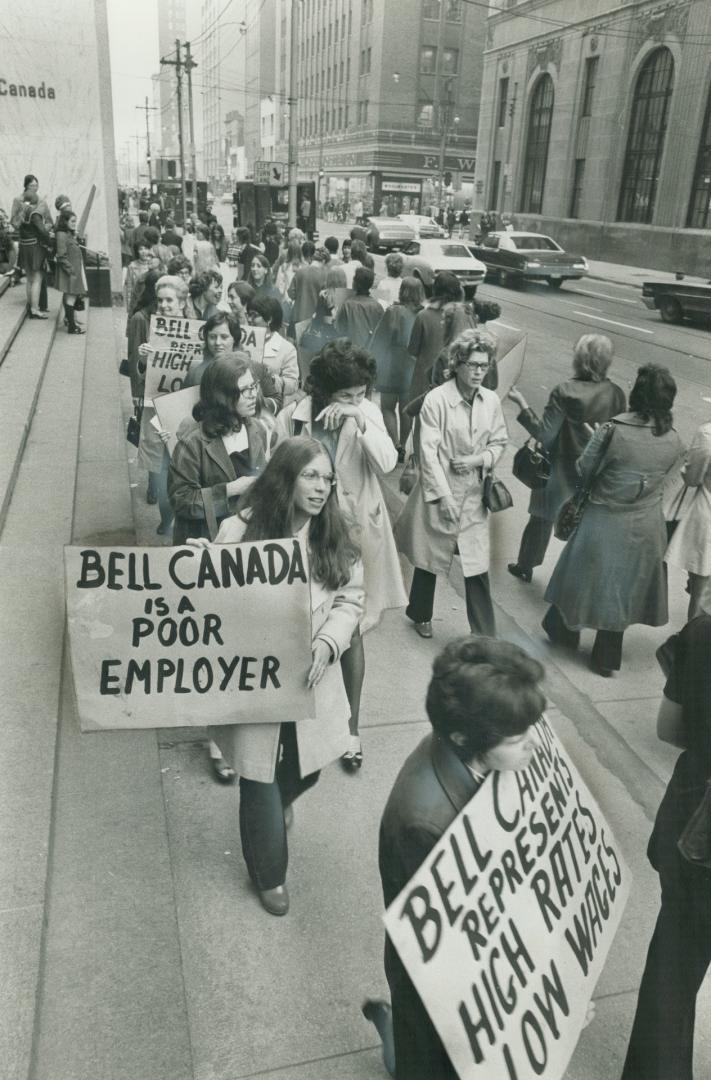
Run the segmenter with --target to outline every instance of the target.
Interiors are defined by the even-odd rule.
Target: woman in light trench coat
[[[431,623],[437,574],[448,575],[455,553],[460,556],[466,591],[467,616],[472,633],[495,636],[495,621],[488,580],[489,552],[488,514],[482,502],[483,477],[494,468],[506,445],[508,435],[498,395],[482,386],[497,345],[492,334],[474,328],[463,332],[450,346],[450,365],[445,383],[426,394],[420,414],[419,477],[395,525],[395,536],[399,549],[415,567],[406,613],[421,637],[432,637]]]
[[[276,422],[277,440],[292,435],[307,434],[321,442],[333,463],[338,503],[350,524],[362,554],[366,598],[364,615],[341,662],[346,691],[351,709],[351,743],[341,759],[346,771],[356,771],[362,764],[362,749],[358,730],[361,692],[365,675],[365,660],[362,635],[378,623],[383,610],[406,605],[406,598],[399,561],[387,510],[377,476],[392,471],[397,463],[397,452],[387,433],[381,411],[365,397],[375,381],[375,362],[369,354],[344,337],[328,343],[313,359],[307,384],[309,396],[288,406],[278,414]]]

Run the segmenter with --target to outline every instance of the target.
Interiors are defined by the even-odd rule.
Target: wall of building
[[[56,195],[67,194],[80,214],[94,184],[96,193],[88,222],[87,235],[91,246],[108,252],[112,261],[112,284],[115,290],[121,289],[121,268],[109,53],[105,0],[74,0],[71,20],[54,0],[13,0],[12,7],[6,3],[7,17],[0,20],[0,129],[3,138],[0,159],[0,202],[9,212],[13,197],[21,193],[24,174],[33,172],[39,179],[40,195],[46,198],[52,210]]]

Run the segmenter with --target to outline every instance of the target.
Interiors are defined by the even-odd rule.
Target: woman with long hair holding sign
[[[251,879],[259,893],[261,903],[271,915],[285,915],[289,908],[286,884],[288,854],[286,830],[292,816],[291,805],[297,797],[317,782],[320,769],[340,756],[349,744],[349,709],[336,663],[348,649],[363,612],[362,566],[347,523],[340,510],[335,491],[335,476],[331,459],[319,441],[301,436],[285,439],[240,503],[239,514],[224,521],[217,535],[218,544],[300,537],[309,551],[313,639],[311,668],[304,675],[308,685],[315,688],[315,719],[271,724],[242,724],[210,730],[240,776],[240,831],[244,858]]]

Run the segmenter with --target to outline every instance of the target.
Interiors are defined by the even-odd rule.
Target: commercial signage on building
[[[354,151],[329,152],[324,155],[322,167],[336,169],[365,167],[374,170],[386,170],[390,173],[421,173],[430,174],[438,172],[440,166],[439,153],[435,152],[394,150],[370,146],[366,149]],[[445,170],[464,174],[464,178],[472,178],[475,170],[476,156],[474,152],[468,151],[454,154],[450,151],[445,154],[444,165]],[[318,167],[318,160],[305,157],[301,165]]]
[[[421,190],[421,182],[413,182],[383,179],[381,187],[382,192],[395,192],[419,195]]]

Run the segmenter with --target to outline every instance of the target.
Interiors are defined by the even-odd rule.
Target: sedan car
[[[446,230],[438,224],[436,220],[430,216],[413,214],[399,214],[398,219],[414,229],[418,239],[423,238],[443,238],[447,236]]]
[[[584,257],[567,253],[550,237],[537,233],[511,231],[507,232],[491,232],[478,243],[468,245],[471,253],[485,264],[488,277],[501,285],[520,284],[526,281],[547,281],[552,288],[559,288],[565,280],[578,279],[588,274],[588,263]]]
[[[366,246],[370,252],[401,250],[408,246],[415,238],[415,230],[397,218],[391,218],[374,216],[369,218],[366,228]]]
[[[426,288],[433,282],[428,282],[424,267],[430,267],[433,281],[438,272],[447,271],[454,274],[459,280],[467,297],[474,296],[477,286],[483,281],[486,271],[486,266],[473,256],[466,243],[447,239],[421,239],[414,242],[404,249],[406,266],[402,273],[420,277]]]

